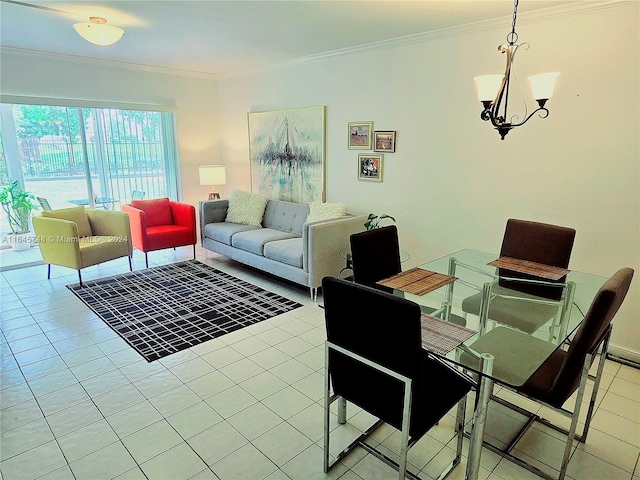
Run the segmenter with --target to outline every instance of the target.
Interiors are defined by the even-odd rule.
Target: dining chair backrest
[[[629,289],[634,272],[632,268],[622,268],[603,284],[594,298],[592,303],[574,337],[569,347],[563,362],[555,372],[549,371],[554,377],[550,390],[548,401],[552,404],[562,405],[579,386],[581,371],[587,354],[594,353],[599,346],[615,315],[619,309]]]
[[[575,229],[543,223],[516,219],[509,219],[506,225],[500,255],[562,268],[568,267],[576,232]],[[559,300],[562,296],[562,288],[552,286],[536,285],[502,279],[498,283],[504,287],[550,299]],[[515,272],[499,268],[499,277],[506,277],[550,281],[539,277]],[[564,283],[567,277],[563,277],[555,283]]]
[[[373,285],[378,281],[392,276],[401,272],[400,250],[397,229],[395,224],[350,235],[350,242],[354,282],[366,285]]]

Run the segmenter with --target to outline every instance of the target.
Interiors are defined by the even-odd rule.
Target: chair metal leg
[[[488,375],[492,373],[494,359],[493,355],[483,353],[480,357],[480,367],[483,373],[480,377],[477,391],[476,404],[473,420],[473,428],[471,434],[466,475],[466,479],[471,480],[476,480],[479,476],[481,453],[488,408],[493,388],[493,381]]]
[[[324,381],[324,452],[323,469],[324,473],[328,473],[330,467],[329,460],[329,440],[330,418],[330,386],[329,363],[329,346],[325,343],[325,358]]]
[[[346,400],[342,397],[340,397],[338,401],[338,410],[337,414],[338,418],[338,423],[340,424],[344,424],[346,423],[347,415],[347,404]]]
[[[585,359],[583,366],[580,384],[572,417],[571,424],[566,444],[563,458],[558,479],[559,480],[564,480],[568,464],[571,454],[571,448],[572,448],[581,407],[582,399],[584,395],[589,369],[590,368],[592,355],[588,354]]]
[[[145,260],[146,268],[149,268],[148,263],[148,255],[146,251],[145,254]]]
[[[47,270],[47,277],[48,281],[50,279],[51,271],[51,264],[47,264],[48,269]]]
[[[462,451],[464,435],[464,430],[466,414],[466,404],[467,396],[465,395],[458,403],[458,407],[456,417],[457,446],[456,451],[456,458],[460,458]]]
[[[608,352],[608,347],[613,327],[611,326],[605,335],[603,341],[596,375],[594,379],[593,389],[586,417],[582,435],[577,437],[580,442],[586,442],[586,440],[595,406],[595,404],[604,367]]]

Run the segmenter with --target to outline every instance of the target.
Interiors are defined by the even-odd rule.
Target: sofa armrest
[[[76,269],[82,269],[77,223],[71,221],[49,217],[35,216],[32,218],[34,230],[38,241],[41,254],[45,263],[58,265]]]
[[[361,232],[365,230],[364,224],[368,218],[364,215],[348,216],[330,220],[305,224],[303,228],[303,267],[309,274],[309,287],[314,288],[320,286],[324,276],[338,276],[340,271],[345,265],[345,261],[338,253],[343,249],[350,249],[350,234]]]
[[[227,215],[228,203],[228,199],[221,199],[219,200],[209,200],[200,202],[200,227],[201,239],[204,238],[204,229],[207,224],[218,222],[224,222]]]

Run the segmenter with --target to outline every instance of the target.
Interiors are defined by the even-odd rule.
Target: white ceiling
[[[219,75],[299,60],[343,49],[351,49],[372,43],[500,18],[510,19],[514,5],[511,0],[377,1],[307,1],[303,0],[285,1],[202,0],[198,1],[102,1],[89,4],[82,1],[24,1],[0,0],[0,46],[140,65],[195,74]],[[80,38],[71,26],[77,22],[87,22],[89,16],[102,16],[110,23],[125,30],[125,36],[116,44],[104,47],[93,45]],[[522,0],[518,8],[518,14],[570,3],[578,0]],[[24,3],[45,8],[27,7]]]

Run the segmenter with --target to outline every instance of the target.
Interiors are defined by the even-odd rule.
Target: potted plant
[[[395,218],[389,215],[385,214],[379,216],[372,213],[368,216],[367,222],[363,223],[366,230],[371,230],[375,229],[380,228],[380,224],[381,220],[385,219],[389,219],[395,222]]]
[[[18,188],[18,181],[14,181],[13,183],[0,187],[0,204],[7,215],[8,222],[12,233],[7,236],[9,242],[14,250],[24,250],[29,248],[31,244],[28,238],[30,233],[29,228],[29,221],[33,211],[39,208],[35,200],[34,195]]]

